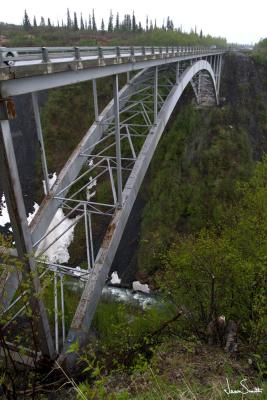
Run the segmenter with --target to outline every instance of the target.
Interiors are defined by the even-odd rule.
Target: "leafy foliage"
[[[227,319],[232,318],[240,321],[243,331],[255,347],[262,345],[267,333],[266,315],[267,299],[266,285],[267,281],[267,200],[267,159],[258,164],[252,177],[249,182],[240,184],[236,189],[241,199],[228,212],[228,217],[224,222],[219,231],[215,228],[203,229],[198,233],[187,236],[179,234],[175,242],[163,257],[164,269],[160,275],[160,286],[171,292],[177,304],[183,304],[190,315],[190,319],[195,328],[200,327],[204,328],[212,316],[214,306],[217,315],[224,314]],[[215,277],[215,305],[212,301],[212,277]]]

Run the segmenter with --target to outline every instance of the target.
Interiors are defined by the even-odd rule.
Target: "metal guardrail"
[[[101,60],[110,58],[119,59],[124,57],[133,58],[139,56],[144,56],[157,57],[162,55],[162,57],[175,56],[194,55],[198,54],[200,55],[220,52],[223,50],[212,46],[208,47],[180,46],[167,46],[163,47],[155,46],[101,46],[99,47],[32,47],[10,48],[0,47],[0,67],[43,63],[71,61],[81,61],[93,59],[99,59]]]

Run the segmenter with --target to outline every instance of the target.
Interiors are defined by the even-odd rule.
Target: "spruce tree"
[[[37,23],[35,15],[33,21],[33,26],[36,28],[37,27]]]
[[[40,27],[45,27],[45,20],[43,16],[41,16],[40,23]]]
[[[97,32],[97,27],[95,18],[94,9],[92,11],[92,30],[95,32]]]
[[[120,27],[119,17],[119,13],[117,12],[116,16],[116,20],[115,29],[117,31],[119,31]]]
[[[90,14],[89,13],[88,26],[88,30],[91,31],[92,31],[92,19]]]
[[[80,23],[80,29],[83,30],[85,29],[83,18],[82,14],[81,12]]]
[[[149,28],[148,27],[148,16],[146,16],[146,31],[147,33]]]
[[[72,25],[72,23],[70,15],[69,9],[67,9],[67,28],[70,29],[71,29]]]
[[[29,30],[31,28],[31,24],[27,13],[26,9],[25,9],[23,21],[23,26],[25,30]]]
[[[132,31],[135,32],[137,31],[137,27],[136,20],[134,12],[133,11],[132,18]]]
[[[101,26],[101,32],[104,33],[105,31],[104,21],[102,17]]]
[[[74,31],[78,31],[79,28],[78,27],[77,15],[75,11],[74,14],[74,18],[73,27]]]
[[[110,13],[108,25],[108,32],[113,32],[113,17],[112,10],[110,10]]]

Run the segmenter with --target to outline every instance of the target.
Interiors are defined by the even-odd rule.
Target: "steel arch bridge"
[[[18,272],[7,265],[0,278],[1,302],[1,313],[7,320],[4,329],[9,329],[13,321],[25,312],[25,305],[17,309],[22,296],[16,294],[20,283],[31,276],[30,300],[28,306],[32,309],[34,326],[37,332],[38,349],[42,355],[53,359],[59,355],[59,361],[70,367],[74,364],[75,354],[66,352],[70,345],[77,340],[82,347],[87,341],[89,328],[130,213],[145,174],[170,116],[186,87],[191,84],[198,106],[212,106],[218,104],[223,54],[226,50],[205,48],[183,47],[158,48],[153,47],[122,47],[108,48],[46,48],[0,49],[0,161],[5,195],[12,225],[16,249],[2,250],[22,259],[28,254],[23,271]],[[95,120],[62,169],[54,185],[50,188],[37,96],[39,91],[80,82],[92,79]],[[12,97],[31,92],[40,149],[46,191],[46,195],[37,213],[28,226],[12,140],[9,120],[16,116]],[[75,267],[51,262],[44,257],[46,251],[70,229],[77,224],[83,225],[87,258],[86,265],[78,275]],[[65,323],[64,276],[74,279],[83,279],[84,288],[67,333]],[[113,76],[113,99],[102,112],[98,113],[97,78]],[[54,321],[51,328],[42,296],[34,296],[41,291],[44,275],[48,275],[54,285]],[[105,220],[106,231],[100,245],[96,240],[94,230],[99,219]],[[127,84],[119,91],[117,76],[127,73]],[[65,213],[57,223],[51,224],[59,208]],[[72,224],[64,228],[64,220],[73,217]],[[31,364],[31,352],[29,348],[27,361]],[[10,343],[12,352],[16,354],[16,347]],[[130,80],[130,72],[135,73]]]

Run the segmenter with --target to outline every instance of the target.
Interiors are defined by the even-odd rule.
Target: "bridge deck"
[[[22,94],[78,82],[112,75],[113,74],[137,70],[162,64],[190,59],[202,58],[224,53],[226,49],[190,47],[104,47],[94,48],[79,48],[0,48],[0,81],[2,97]],[[38,85],[35,81],[38,76]],[[50,79],[54,75],[56,79]]]

